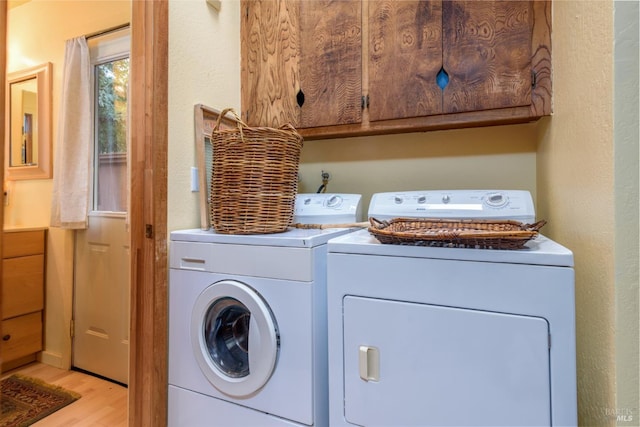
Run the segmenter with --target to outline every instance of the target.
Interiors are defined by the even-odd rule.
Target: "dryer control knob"
[[[487,205],[488,205],[492,207],[501,207],[507,204],[508,200],[508,199],[504,194],[500,193],[491,193],[487,195],[486,200]]]

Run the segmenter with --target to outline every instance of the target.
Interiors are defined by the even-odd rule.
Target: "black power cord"
[[[318,187],[317,193],[325,193],[326,191],[330,175],[328,172],[322,171],[321,174],[322,179],[322,183],[319,188]]]

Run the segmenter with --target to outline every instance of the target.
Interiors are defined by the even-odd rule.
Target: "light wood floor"
[[[81,427],[85,426],[98,427],[127,427],[127,416],[128,394],[127,388],[80,372],[62,370],[42,363],[34,363],[2,374],[2,378],[17,373],[37,378],[49,383],[58,385],[81,394],[81,398],[38,422],[32,425],[36,427]]]

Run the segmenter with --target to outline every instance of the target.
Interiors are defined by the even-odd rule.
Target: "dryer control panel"
[[[369,206],[368,215],[379,219],[389,219],[401,217],[458,218],[508,220],[509,219],[529,223],[535,222],[535,210],[531,195],[528,191],[514,190],[427,190],[423,191],[412,191],[377,193],[373,195]]]
[[[352,223],[357,222],[361,220],[361,195],[357,194],[329,193],[301,193],[296,195],[294,214],[294,223],[313,224],[329,224]]]

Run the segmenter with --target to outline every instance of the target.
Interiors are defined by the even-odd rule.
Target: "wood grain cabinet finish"
[[[2,306],[2,337],[0,354],[2,358],[2,372],[35,360],[37,352],[42,351],[42,312],[44,308],[45,243],[46,230],[28,230],[3,232]]]
[[[250,125],[277,127],[291,122],[306,139],[409,132],[426,130],[527,122],[551,114],[551,0],[455,1],[344,0],[338,1],[313,0],[242,0],[241,49],[242,119]]]

